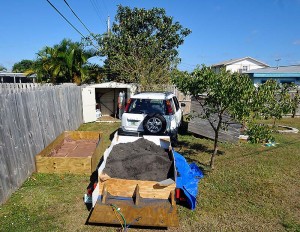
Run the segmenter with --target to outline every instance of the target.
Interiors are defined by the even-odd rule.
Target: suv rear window
[[[128,110],[127,113],[134,113],[138,114],[142,113],[149,114],[154,113],[165,114],[166,112],[165,100],[157,99],[136,99],[132,98],[129,104]]]

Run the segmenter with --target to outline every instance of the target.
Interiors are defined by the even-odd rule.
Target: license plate
[[[137,126],[138,125],[138,121],[129,121],[129,125],[133,126]]]

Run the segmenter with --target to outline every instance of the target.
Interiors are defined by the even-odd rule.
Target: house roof
[[[23,73],[19,73],[7,72],[0,72],[0,77],[19,77],[23,78],[28,77],[36,77],[36,74],[33,74],[28,76]]]
[[[250,70],[246,73],[300,73],[300,65],[293,65],[289,66],[279,66],[278,68],[276,67],[261,68],[259,69]]]
[[[234,63],[248,59],[249,59],[255,62],[265,66],[268,67],[270,66],[266,64],[253,58],[248,56],[249,57],[245,57],[236,59],[232,59],[217,63],[212,65],[212,67],[221,66],[229,65]]]
[[[285,66],[273,67],[263,68],[251,70],[245,73],[252,74],[253,74],[253,77],[300,77],[300,65],[291,65],[289,66]]]
[[[23,74],[25,73],[19,73],[5,72],[0,72],[0,76],[6,77],[4,76],[13,77],[15,76],[16,77],[27,77]]]
[[[113,82],[109,82],[97,84],[88,85],[87,87],[103,88],[133,88],[131,87],[135,84],[127,84],[115,82],[111,81]]]

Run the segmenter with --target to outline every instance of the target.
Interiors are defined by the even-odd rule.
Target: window
[[[173,97],[173,100],[175,104],[176,110],[177,111],[178,111],[180,107],[179,108],[179,103],[176,97]]]
[[[244,72],[248,71],[248,66],[243,66],[242,71],[243,69],[243,73]]]
[[[128,113],[134,113],[138,114],[145,113],[147,114],[152,113],[157,113],[164,114],[166,109],[165,110],[165,105],[164,100],[156,99],[131,99],[130,104],[128,109]]]

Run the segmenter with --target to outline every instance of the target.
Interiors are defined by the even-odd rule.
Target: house
[[[19,73],[5,72],[0,72],[0,83],[34,83],[36,75],[27,76],[23,73]]]
[[[300,86],[300,65],[291,65],[289,66],[270,67],[264,68],[256,69],[248,71],[247,73],[253,81],[255,85],[264,83],[269,79],[274,79],[279,83],[283,83],[281,84],[288,83],[294,83],[299,86]]]
[[[256,69],[265,68],[269,67],[269,65],[257,60],[250,57],[243,57],[245,58],[233,59],[229,60],[218,63],[211,66],[212,68],[215,72],[219,72],[221,68],[225,68],[226,70],[230,70],[231,72],[235,72],[244,73],[250,70]]]

